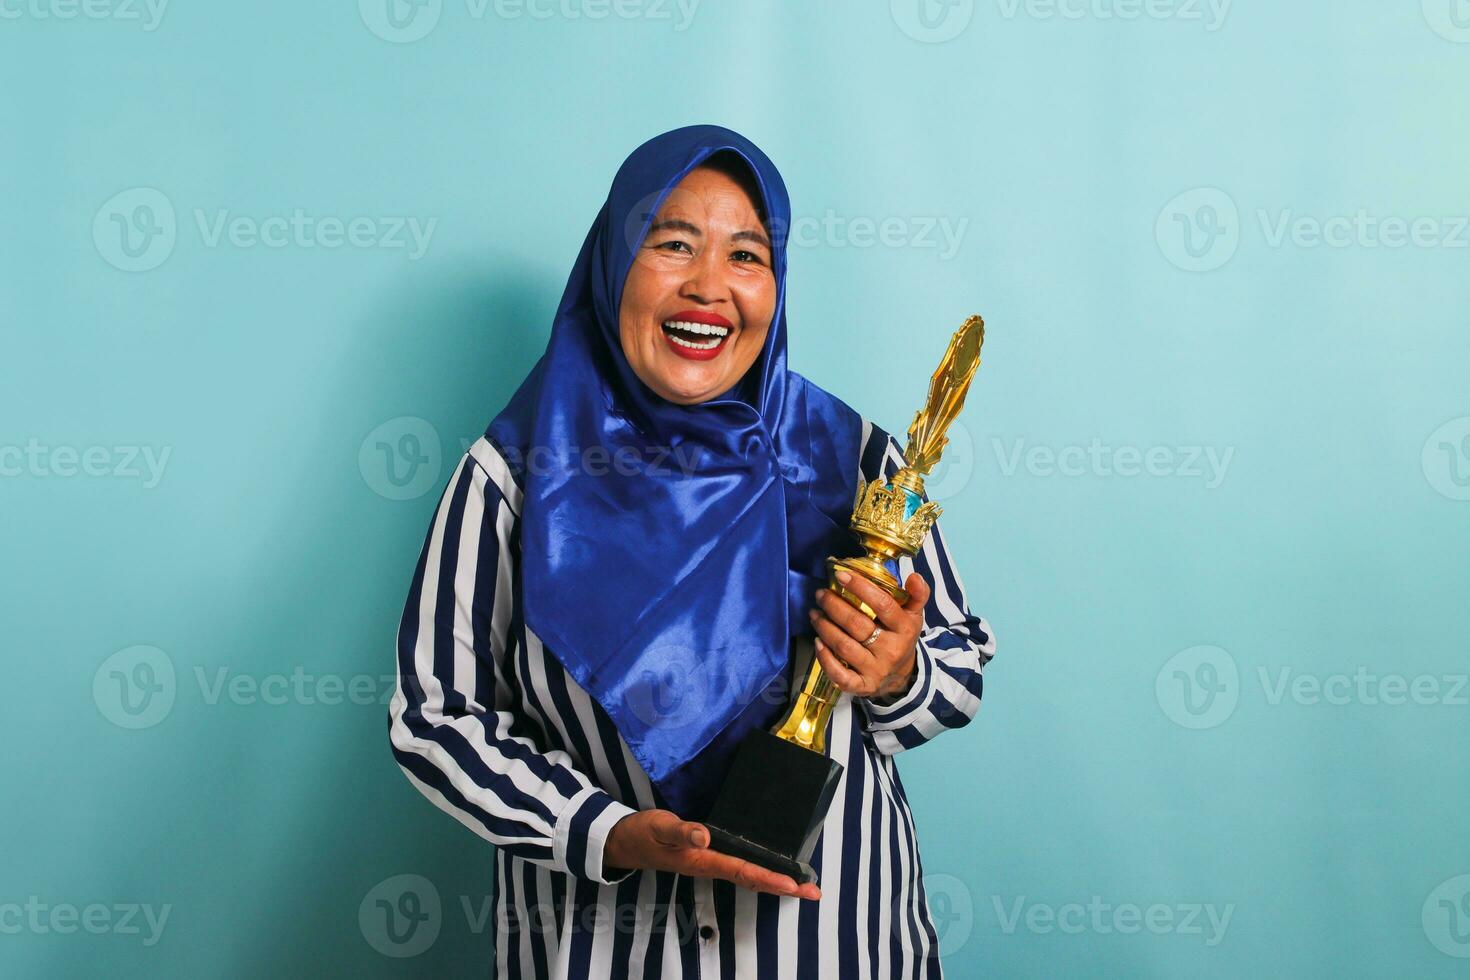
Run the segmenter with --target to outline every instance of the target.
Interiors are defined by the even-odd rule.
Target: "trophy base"
[[[798,860],[764,847],[750,840],[735,836],[714,826],[709,826],[711,837],[711,847],[718,852],[746,860],[761,867],[787,875],[800,884],[815,883],[818,877],[808,860]]]
[[[759,729],[743,740],[707,821],[712,848],[789,876],[802,884],[818,880],[809,861],[844,768],[823,754],[807,749]]]

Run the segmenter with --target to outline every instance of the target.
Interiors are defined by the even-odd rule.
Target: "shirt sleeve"
[[[878,751],[890,755],[922,744],[947,730],[963,727],[978,713],[983,687],[982,670],[995,654],[995,641],[988,622],[973,613],[939,524],[934,525],[917,555],[898,560],[900,582],[915,571],[931,585],[932,595],[925,609],[925,627],[917,641],[917,675],[906,693],[886,703],[857,697],[866,730]],[[903,465],[901,449],[892,437],[874,427],[873,434],[881,439],[882,455],[875,469],[888,479]],[[871,458],[870,452],[864,451],[864,460]]]
[[[519,498],[506,470],[498,483],[472,453],[467,453],[451,478],[436,511],[414,575],[397,636],[398,683],[389,711],[390,738],[395,759],[411,783],[437,806],[502,851],[574,876],[610,884],[631,872],[604,877],[602,850],[613,824],[633,811],[591,782],[565,751],[542,749],[515,702],[516,681],[509,661],[516,643],[511,636],[517,514],[506,494]]]

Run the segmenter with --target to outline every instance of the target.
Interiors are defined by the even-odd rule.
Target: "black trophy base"
[[[796,745],[761,729],[743,740],[705,826],[710,829],[712,848],[789,876],[801,884],[817,881],[810,859],[844,767],[824,755]]]

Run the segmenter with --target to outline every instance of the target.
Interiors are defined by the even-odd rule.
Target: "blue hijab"
[[[663,133],[638,147],[622,164],[582,246],[557,311],[546,351],[485,434],[510,462],[524,491],[521,532],[522,605],[526,624],[603,709],[664,800],[687,818],[702,818],[741,738],[756,727],[774,725],[789,704],[791,640],[813,631],[806,613],[825,577],[825,557],[861,553],[847,527],[856,492],[861,419],[847,404],[787,368],[786,277],[790,205],[782,177],[760,148],[728,129],[700,124]],[[722,149],[736,152],[754,175],[772,244],[777,299],[763,351],[739,384],[707,402],[684,407],[656,395],[634,374],[618,339],[622,290],[635,253],[663,199],[692,168]]]

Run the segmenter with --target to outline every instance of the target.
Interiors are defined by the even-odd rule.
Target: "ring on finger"
[[[884,631],[881,627],[875,626],[873,632],[866,640],[862,641],[863,646],[870,649]]]

